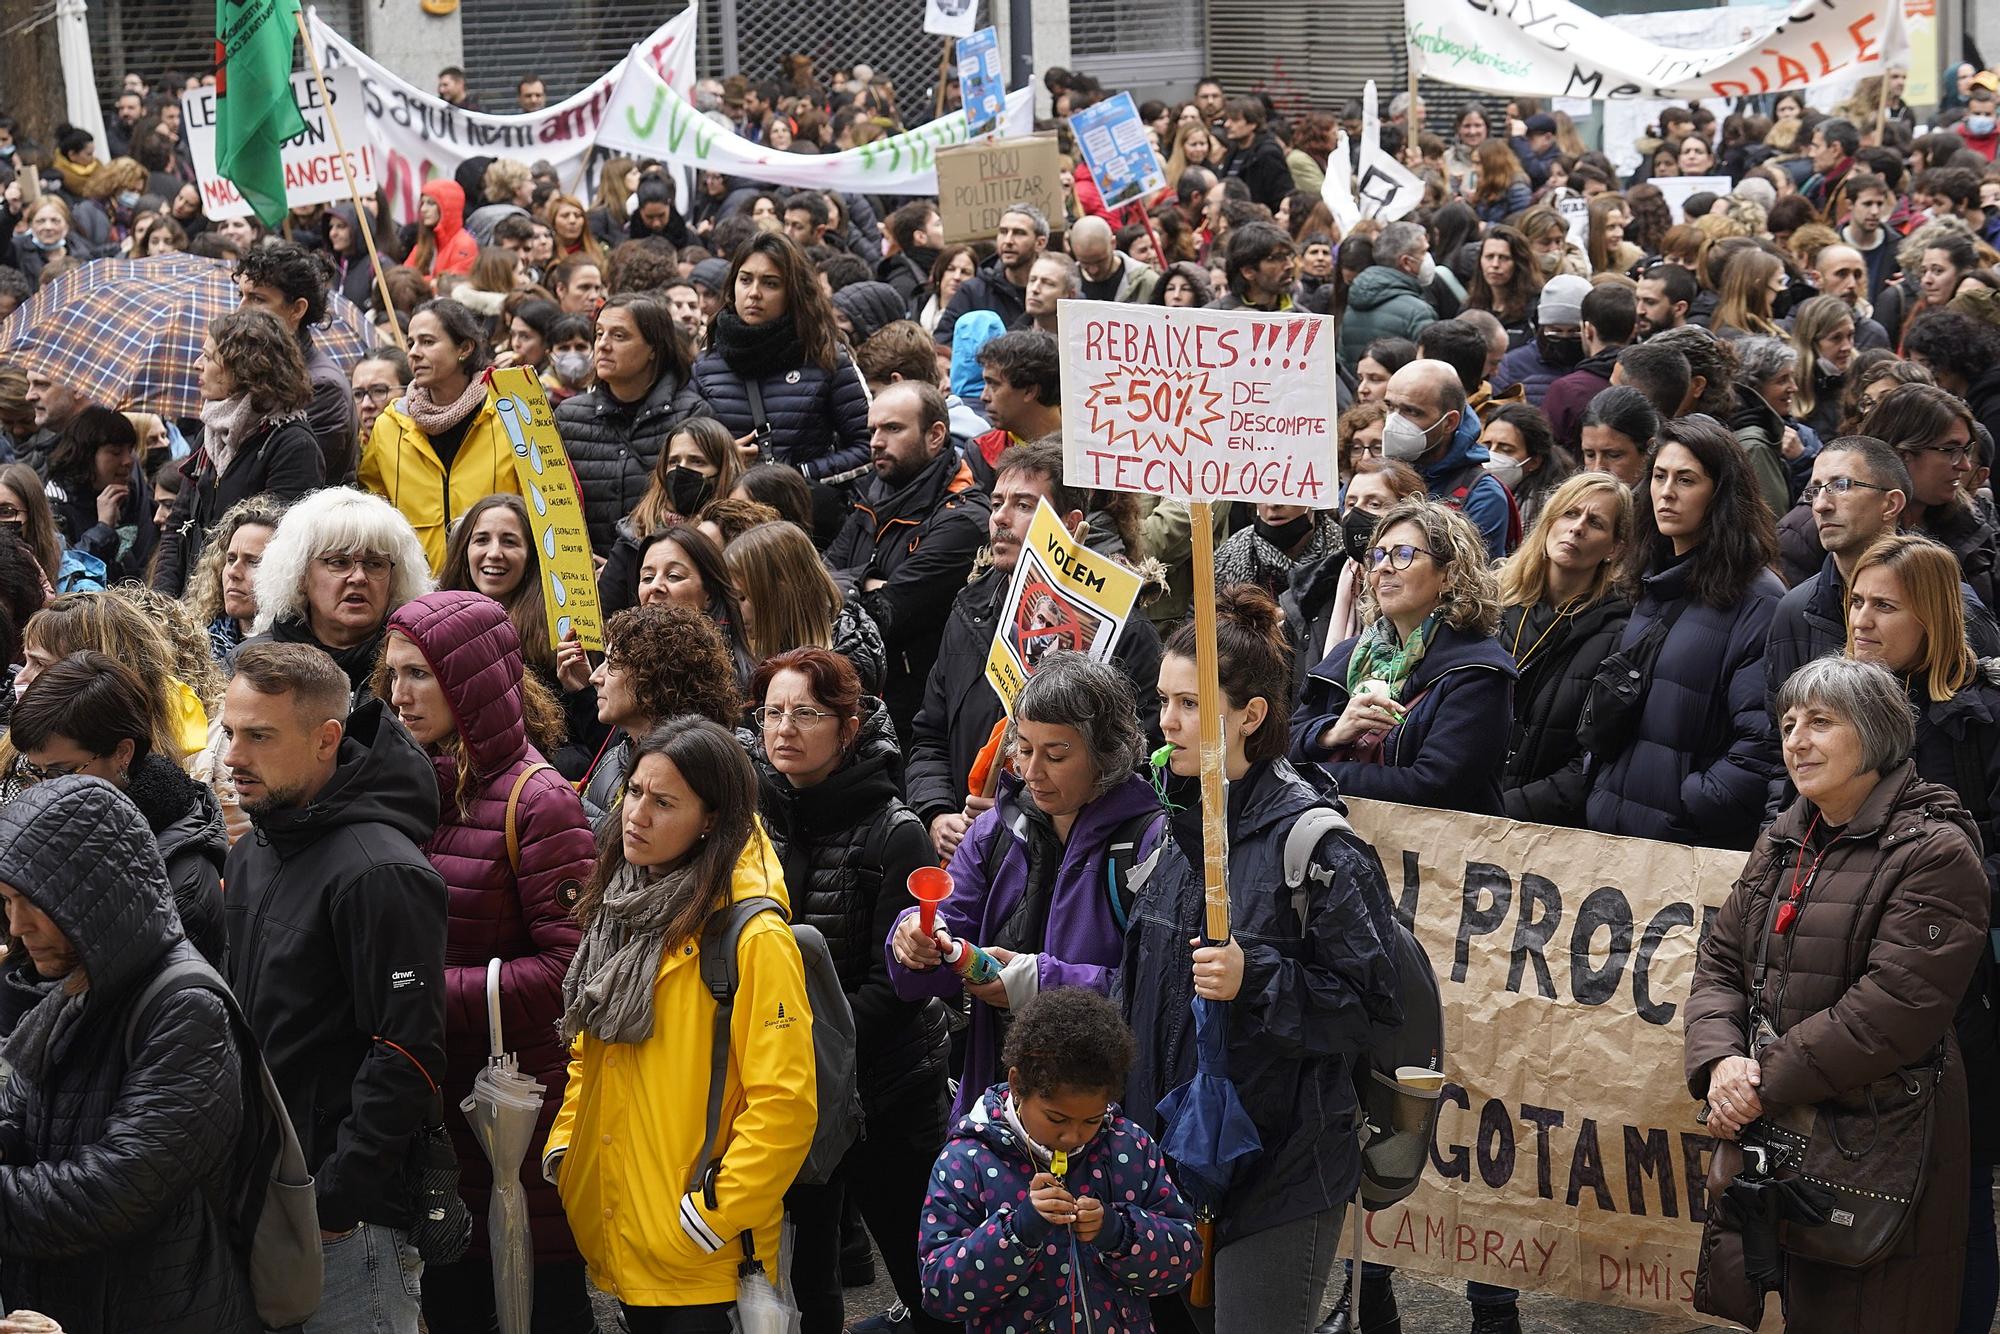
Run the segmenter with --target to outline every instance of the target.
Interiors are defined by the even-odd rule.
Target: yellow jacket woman
[[[780,860],[755,820],[755,779],[748,758],[729,732],[710,721],[683,718],[659,727],[637,743],[617,821],[605,827],[598,868],[576,907],[584,935],[565,983],[564,1033],[574,1038],[564,1104],[548,1137],[545,1170],[559,1187],[574,1236],[594,1280],[628,1308],[727,1306],[735,1301],[744,1232],[768,1264],[777,1256],[784,1197],[806,1156],[817,1122],[812,1024],[801,957],[790,930],[776,914],[761,914],[743,928],[738,948],[739,975],[716,1149],[720,1165],[712,1203],[691,1185],[705,1133],[715,1003],[700,975],[700,932],[709,915],[731,902],[765,895],[786,903]]]
[[[480,499],[492,493],[520,494],[511,446],[483,377],[486,367],[483,337],[477,317],[458,301],[440,298],[421,305],[409,320],[408,337],[412,377],[409,392],[377,416],[357,469],[360,486],[389,500],[409,521],[424,545],[433,577],[440,573],[445,559],[449,525]]]

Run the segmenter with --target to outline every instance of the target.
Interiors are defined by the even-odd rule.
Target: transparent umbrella
[[[500,1334],[530,1334],[533,1304],[533,1260],[528,1207],[520,1172],[535,1131],[546,1090],[540,1082],[519,1072],[516,1057],[504,1051],[499,1004],[501,959],[489,960],[486,990],[491,1052],[486,1067],[476,1076],[470,1094],[460,1104],[475,1137],[491,1163],[494,1183],[488,1210],[488,1237]]]

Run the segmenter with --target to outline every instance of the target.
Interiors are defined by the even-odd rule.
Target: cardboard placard
[[[527,505],[541,578],[552,646],[560,643],[573,632],[586,650],[599,651],[605,646],[592,551],[573,472],[540,381],[531,367],[518,367],[492,371],[491,380],[498,416],[509,438],[520,490]]]
[[[1009,208],[1023,204],[1033,205],[1048,218],[1052,230],[1062,231],[1065,215],[1061,178],[1062,162],[1053,131],[1016,138],[1003,139],[939,150],[935,154],[938,184],[939,211],[947,243],[954,244],[990,239],[996,234],[1001,217]]]
[[[351,197],[318,85],[308,71],[292,74],[293,95],[307,129],[284,143],[282,150],[287,204],[293,207],[347,201]],[[252,209],[231,181],[219,174],[216,158],[217,110],[214,88],[203,88],[182,94],[183,125],[200,188],[204,215],[213,220],[251,216]],[[354,173],[356,190],[365,195],[377,190],[380,151],[373,140],[365,112],[360,74],[350,67],[326,70],[328,90],[347,146],[347,169]]]
[[[1044,653],[1061,650],[1078,651],[1100,661],[1109,662],[1141,589],[1141,578],[1126,565],[1092,551],[1068,532],[1047,499],[1041,500],[1016,564],[990,649],[985,673],[1007,711]]]

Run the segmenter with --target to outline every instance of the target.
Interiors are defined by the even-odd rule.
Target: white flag
[[[1415,209],[1423,198],[1423,183],[1402,164],[1382,151],[1379,140],[1380,126],[1375,83],[1371,80],[1365,85],[1363,128],[1357,187],[1360,213],[1387,223],[1400,219]]]
[[[1328,205],[1343,235],[1348,234],[1361,219],[1362,215],[1355,197],[1348,139],[1344,131],[1336,130],[1336,145],[1329,156],[1322,186],[1322,198]]]

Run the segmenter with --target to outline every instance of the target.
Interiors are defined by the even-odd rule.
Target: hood
[[[1413,276],[1382,265],[1372,265],[1359,274],[1348,293],[1348,306],[1350,310],[1370,310],[1378,308],[1401,296],[1407,295],[1422,300],[1422,290]]]
[[[341,202],[330,206],[329,211],[344,221],[349,231],[350,241],[348,249],[340,253],[349,258],[357,258],[366,253],[364,241],[361,235],[356,210],[351,203]]]
[[[879,810],[888,800],[900,797],[903,759],[892,722],[882,699],[867,694],[860,699],[861,723],[852,752],[842,764],[821,783],[804,789],[793,789],[771,763],[759,728],[738,729],[768,791],[780,794],[802,815],[814,816],[826,808],[850,818],[853,812]]]
[[[870,475],[854,503],[856,510],[864,510],[872,516],[877,529],[894,520],[922,524],[950,495],[977,488],[977,481],[970,466],[948,444],[912,478],[891,490],[888,481],[878,475]]]
[[[782,865],[775,849],[765,831],[761,818],[753,818],[750,836],[733,870],[730,897],[731,903],[758,897],[769,897],[782,905],[789,920],[791,907]]]
[[[423,654],[442,690],[476,771],[481,775],[500,773],[522,757],[526,749],[522,693],[523,655],[517,634],[501,604],[482,594],[468,591],[437,591],[410,601],[389,615],[388,629],[405,637]]]
[[[1478,440],[1480,424],[1476,416],[1468,409],[1455,431],[1449,446],[1440,460],[1423,469],[1426,482],[1437,482],[1472,464],[1484,464],[1490,457],[1489,450]]]
[[[1841,835],[1841,840],[1875,838],[1879,840],[1898,839],[1915,833],[1924,820],[1936,820],[1956,825],[1977,849],[1983,846],[1978,828],[1956,793],[1947,787],[1921,779],[1912,760],[1907,760],[1883,775]],[[1795,800],[1772,824],[1768,833],[1774,842],[1798,845],[1803,843],[1812,814],[1808,814],[1809,802],[1802,798]]]
[[[438,203],[440,219],[435,231],[437,245],[441,248],[451,242],[463,229],[465,193],[456,182],[444,180],[433,180],[423,186],[420,193]]]
[[[1229,836],[1232,843],[1250,839],[1281,823],[1289,824],[1307,809],[1324,804],[1333,804],[1299,774],[1287,758],[1281,758],[1253,763],[1242,779],[1228,785]]]
[[[977,1139],[1008,1158],[1033,1159],[1035,1154],[1008,1122],[1004,1107],[1010,1087],[1004,1079],[985,1090],[955,1127],[952,1137]]]
[[[1337,547],[1319,559],[1295,563],[1288,574],[1288,593],[1302,613],[1309,619],[1314,618],[1320,609],[1331,604],[1337,595],[1341,578],[1346,573],[1348,562],[1344,549]]]
[[[369,699],[348,717],[332,780],[305,806],[252,817],[258,834],[285,856],[341,827],[369,823],[389,826],[420,847],[435,831],[440,812],[438,782],[431,760],[391,715],[384,700]]]
[[[154,835],[163,861],[189,845],[197,847],[220,870],[226,857],[228,840],[221,808],[212,788],[191,778],[182,769],[156,754],[150,754],[132,769],[125,794],[141,812]]]
[[[951,391],[969,403],[978,403],[983,397],[983,372],[976,355],[984,344],[1004,332],[1004,323],[996,313],[982,309],[963,313],[953,325],[950,385]]]
[[[1148,780],[1134,772],[1107,792],[1085,804],[1077,814],[1067,845],[1097,846],[1122,822],[1142,813],[1160,810],[1159,798]],[[1032,816],[1046,822],[1047,818],[1026,794],[1023,780],[1011,771],[1003,771],[999,779],[1000,805],[1007,807],[1001,818],[1008,822],[1015,837],[1025,842],[1027,838],[1026,824]]]
[[[1736,398],[1735,410],[1729,424],[1733,432],[1748,428],[1760,428],[1767,434],[1770,444],[1775,448],[1782,439],[1784,424],[1776,411],[1761,395],[1747,385],[1739,384],[1734,386]]]
[[[848,284],[832,294],[832,303],[839,313],[845,314],[854,328],[854,343],[857,347],[889,323],[908,318],[908,306],[894,288],[883,282],[870,280]]]
[[[0,878],[52,919],[76,951],[94,995],[114,996],[133,988],[167,949],[183,938],[159,849],[142,813],[112,785],[94,777],[68,775],[34,785],[0,810]]]

